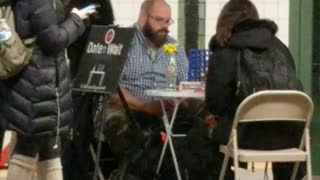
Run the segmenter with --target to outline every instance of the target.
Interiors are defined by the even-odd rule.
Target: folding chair
[[[239,180],[239,162],[296,162],[292,173],[291,180],[294,180],[297,174],[299,162],[306,162],[307,166],[307,180],[311,180],[312,178],[311,168],[310,145],[309,127],[313,112],[313,103],[309,96],[302,92],[291,90],[267,90],[255,93],[249,96],[241,103],[237,109],[228,144],[220,146],[220,151],[225,154],[224,160],[220,174],[219,180],[223,180],[225,175],[229,158],[232,157],[234,166],[235,175],[235,179]],[[239,123],[249,123],[253,122],[257,123],[262,122],[269,122],[282,122],[286,121],[295,122],[301,122],[305,123],[303,135],[302,135],[299,147],[286,149],[269,150],[239,149],[238,142],[237,131]]]

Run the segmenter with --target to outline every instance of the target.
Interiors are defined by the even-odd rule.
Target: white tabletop
[[[168,97],[185,98],[204,98],[205,96],[203,90],[202,92],[186,91],[171,90],[165,89],[151,89],[149,90],[145,90],[145,94],[149,96],[160,97]]]

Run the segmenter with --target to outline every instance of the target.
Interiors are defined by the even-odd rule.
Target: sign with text
[[[73,90],[79,91],[101,93],[113,93],[117,86],[122,72],[122,70],[127,58],[128,51],[130,47],[133,36],[133,28],[127,28],[115,26],[92,26],[88,39],[85,50],[81,59],[80,65],[76,76],[73,81]]]

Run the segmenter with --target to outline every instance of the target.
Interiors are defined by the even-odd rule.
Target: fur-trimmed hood
[[[228,41],[226,46],[237,48],[246,48],[265,49],[269,47],[273,38],[278,30],[277,26],[273,21],[269,20],[247,20],[245,21],[240,23],[234,27],[232,31],[232,35]],[[214,49],[220,46],[219,45],[216,41],[215,42],[214,36],[211,40],[210,45],[210,49]]]

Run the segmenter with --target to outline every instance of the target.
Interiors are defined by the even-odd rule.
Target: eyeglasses
[[[172,19],[166,19],[159,17],[155,17],[151,15],[148,16],[157,22],[157,23],[162,24],[166,24],[170,26],[170,25],[174,24],[174,20]]]

